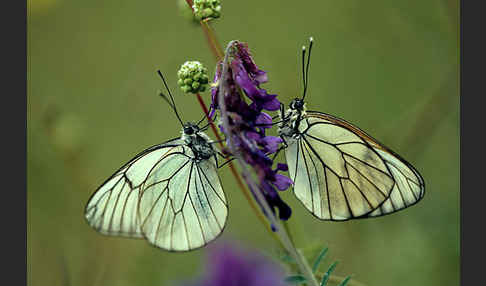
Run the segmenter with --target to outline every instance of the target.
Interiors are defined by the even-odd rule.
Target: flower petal
[[[266,128],[271,128],[272,124],[272,117],[269,115],[263,112],[261,112],[259,116],[257,118],[255,122],[259,127]]]
[[[280,102],[275,98],[271,100],[266,102],[262,105],[263,109],[270,111],[275,111],[279,109],[280,107]]]
[[[283,175],[279,174],[275,174],[275,181],[272,183],[281,191],[288,189],[293,183],[293,181],[289,178]]]
[[[267,152],[267,153],[271,154],[276,152],[278,149],[279,144],[283,142],[283,141],[280,137],[272,136],[267,136],[262,139],[265,145],[266,146],[264,146]]]

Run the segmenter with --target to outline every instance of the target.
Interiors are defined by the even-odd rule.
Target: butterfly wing
[[[102,184],[94,193],[88,201],[85,210],[85,217],[89,225],[99,232],[106,235],[130,237],[131,238],[142,238],[143,236],[137,220],[137,214],[139,198],[141,192],[141,188],[153,166],[162,158],[173,150],[183,142],[178,139],[174,139],[165,143],[151,147],[138,154],[134,158],[124,165]]]
[[[413,205],[423,198],[425,191],[425,182],[421,176],[415,168],[405,161],[397,160],[398,155],[397,155],[392,152],[379,149],[378,152],[389,166],[396,182],[392,190],[389,198],[377,209],[367,215],[367,217],[374,217],[389,214],[403,209]]]
[[[294,193],[307,209],[320,219],[325,220],[347,220],[353,218],[381,215],[395,211],[415,203],[423,197],[424,191],[424,182],[419,173],[407,162],[360,129],[341,119],[324,113],[308,111],[305,118],[300,122],[299,129],[302,134],[298,139],[288,141],[289,146],[286,150],[286,156],[289,167],[289,173],[294,181]],[[402,204],[396,203],[397,195],[404,198]]]
[[[225,225],[227,216],[227,204],[217,172],[216,163],[214,158],[206,160],[196,161],[190,156],[191,150],[185,146],[181,146],[177,154],[167,156],[152,169],[144,185],[140,200],[139,213],[141,220],[141,230],[148,241],[157,247],[172,251],[185,251],[198,248],[203,246],[220,235]]]
[[[203,246],[218,236],[222,231],[225,225],[227,216],[227,206],[226,201],[217,172],[215,159],[195,161],[192,152],[181,140],[177,139],[161,145],[154,146],[141,153],[121,168],[100,187],[93,195],[88,202],[85,213],[85,217],[90,225],[102,234],[146,239],[153,245],[170,251],[187,251]]]

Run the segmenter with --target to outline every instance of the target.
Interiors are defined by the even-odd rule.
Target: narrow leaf
[[[285,282],[292,284],[301,284],[306,282],[306,278],[304,276],[300,275],[292,275],[285,278]]]
[[[343,286],[347,285],[347,284],[351,278],[351,276],[349,276],[345,278],[338,286]]]
[[[313,273],[315,273],[318,269],[320,263],[325,256],[328,250],[328,248],[326,247],[320,252],[318,256],[314,262],[312,269]]]
[[[336,267],[338,263],[338,260],[331,265],[327,271],[323,276],[322,283],[321,281],[321,286],[323,286],[327,285],[327,283],[330,277],[330,275],[334,270]]]

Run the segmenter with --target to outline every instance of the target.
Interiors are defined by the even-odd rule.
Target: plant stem
[[[186,0],[187,3],[193,12],[194,12],[194,10],[192,6],[193,6],[193,1],[191,0]]]
[[[220,45],[219,45],[215,35],[210,25],[209,24],[209,20],[204,20],[204,19],[200,21],[201,27],[205,35],[212,52],[218,61],[223,59],[224,55],[223,51]],[[188,4],[194,14],[193,4],[193,0],[186,0],[187,5]]]
[[[221,45],[219,45],[214,32],[210,25],[208,21],[204,20],[203,19],[200,23],[203,30],[206,36],[211,49],[217,60],[222,60],[224,57],[224,52],[221,47]]]
[[[233,154],[239,162],[242,169],[242,175],[248,186],[255,196],[255,198],[268,215],[271,224],[275,225],[276,231],[271,231],[265,219],[250,195],[248,190],[243,183],[240,176],[236,171],[232,162],[229,163],[231,171],[244,194],[246,198],[259,218],[261,222],[265,224],[266,228],[272,235],[272,236],[280,245],[284,249],[292,256],[297,263],[301,272],[307,278],[307,283],[311,286],[318,286],[318,282],[314,276],[311,269],[303,255],[296,249],[293,243],[288,236],[286,231],[275,217],[271,209],[249,174],[244,161],[239,154],[233,153]],[[220,80],[220,86],[218,98],[221,111],[221,116],[226,130],[231,133],[226,115],[225,104],[223,98],[223,90],[226,82],[225,77],[228,66],[227,61],[228,52],[225,54],[218,42],[209,24],[205,21],[201,21],[201,26],[207,38],[210,47],[217,60],[220,61],[224,58],[222,76]],[[206,115],[208,115],[207,108],[199,95],[198,100]],[[211,119],[208,119],[212,129],[219,141],[218,133]],[[232,139],[230,135],[229,140],[232,151],[236,150],[232,144]],[[192,0],[185,0],[188,4],[192,8]],[[229,48],[233,42],[228,43]]]
[[[269,226],[267,221],[259,209],[252,197],[250,193],[236,169],[232,161],[228,163],[231,172],[245,197],[248,202],[261,223],[263,224],[265,228],[271,235],[275,239],[281,244],[280,240],[279,240],[277,235],[273,232]],[[215,56],[217,61],[223,60],[224,54],[223,50],[217,40],[213,30],[207,21],[202,20],[200,23],[209,45],[212,51]],[[197,98],[200,105],[206,115],[211,128],[217,139],[222,151],[224,148],[221,138],[211,118],[209,118],[209,112],[202,98],[198,92]],[[185,0],[191,8],[193,4],[192,0]]]
[[[225,92],[228,88],[228,83],[227,79],[228,73],[228,65],[229,51],[232,47],[235,41],[231,41],[226,48],[225,57],[223,61],[222,74],[219,84],[219,93],[217,97],[219,101],[222,122],[225,132],[229,135],[228,146],[234,157],[237,159],[242,170],[242,175],[257,201],[263,210],[270,222],[275,228],[275,232],[278,236],[283,247],[294,259],[296,261],[300,271],[305,278],[306,276],[307,283],[312,286],[318,286],[318,283],[311,269],[303,255],[297,250],[288,235],[285,229],[277,218],[261,192],[260,189],[253,179],[251,174],[247,167],[245,162],[238,149],[233,142],[232,133],[232,127],[229,123],[224,97]]]
[[[289,225],[287,221],[285,221],[284,220],[283,225],[288,235],[290,240],[293,243],[291,244],[295,244],[294,240],[292,236],[292,233],[291,233]]]

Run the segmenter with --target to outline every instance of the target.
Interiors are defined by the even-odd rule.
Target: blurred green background
[[[458,0],[293,1],[222,1],[223,17],[212,24],[222,45],[234,39],[247,42],[257,64],[268,73],[270,81],[263,86],[270,92],[279,94],[281,101],[287,103],[302,92],[300,51],[310,35],[316,39],[311,64],[308,108],[336,115],[354,123],[400,154],[420,171],[426,182],[426,196],[420,203],[404,211],[386,217],[340,223],[318,221],[308,213],[289,191],[281,194],[294,210],[290,223],[299,248],[318,242],[331,248],[326,263],[336,260],[341,261],[335,273],[342,275],[353,274],[354,278],[368,285],[458,285],[460,256],[459,159],[459,31]],[[176,85],[176,71],[185,60],[200,60],[210,69],[212,78],[215,62],[200,27],[185,18],[177,0],[116,1],[110,0],[30,0],[28,20],[28,146],[27,155],[28,211],[28,285],[169,285],[202,272],[206,249],[185,253],[170,253],[155,249],[143,241],[108,237],[98,234],[85,223],[83,213],[88,198],[101,183],[125,162],[145,148],[179,135],[180,126],[166,104],[156,94],[163,87],[155,70],[160,69],[165,73],[185,120],[198,120],[202,113],[194,97],[181,94]],[[229,220],[221,240],[230,239],[267,251],[272,251],[274,242],[262,228],[227,170],[223,168],[221,175],[230,206]]]

